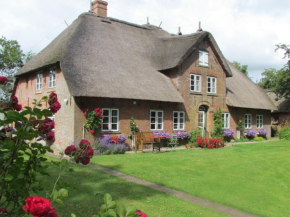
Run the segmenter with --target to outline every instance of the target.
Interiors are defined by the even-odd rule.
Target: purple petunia
[[[249,137],[255,137],[256,133],[255,130],[251,130],[253,129],[246,131],[245,134]]]
[[[223,129],[224,137],[230,137],[234,135],[234,130],[230,129],[225,129],[224,131]]]
[[[267,130],[261,129],[259,129],[258,132],[259,135],[262,136],[266,136],[268,134]]]
[[[189,132],[185,131],[176,131],[178,132],[174,132],[175,136],[180,139],[190,139],[191,138],[191,134]]]

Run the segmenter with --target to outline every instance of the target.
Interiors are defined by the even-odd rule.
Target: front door
[[[206,108],[204,106],[200,106],[198,116],[198,126],[201,130],[203,139],[205,136],[206,138],[206,121],[207,123],[206,116]]]

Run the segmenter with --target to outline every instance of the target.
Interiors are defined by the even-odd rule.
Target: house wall
[[[271,119],[272,127],[273,131],[279,131],[283,128],[282,127],[289,125],[290,121],[290,114],[288,113],[272,113],[271,115]],[[279,119],[278,120],[278,121],[275,120]]]
[[[70,144],[74,139],[74,117],[73,119],[75,105],[74,99],[70,94],[67,83],[60,69],[58,67],[56,70],[56,86],[52,89],[48,88],[48,81],[49,69],[42,70],[43,77],[42,90],[40,91],[36,91],[36,76],[38,72],[27,74],[20,77],[17,86],[15,95],[19,98],[19,103],[23,106],[32,106],[33,99],[40,100],[43,96],[47,96],[53,91],[58,94],[58,99],[61,104],[61,108],[55,115],[55,142],[48,142],[47,145],[51,145],[55,151],[60,151]],[[43,103],[43,108],[48,108],[48,103]],[[63,99],[67,99],[68,101],[66,104]]]
[[[205,105],[208,107],[207,118],[207,131],[210,132],[214,129],[213,112],[220,108],[222,112],[228,112],[228,109],[226,105],[226,75],[222,67],[216,57],[216,54],[211,44],[206,40],[201,43],[199,48],[189,56],[185,62],[179,67],[164,72],[164,74],[168,75],[176,86],[180,93],[184,99],[185,103],[185,107],[188,117],[190,123],[189,130],[194,130],[198,125],[198,113],[200,105]],[[190,92],[190,74],[198,74],[202,76],[202,88],[201,93],[196,93]],[[207,94],[207,76],[217,77],[217,94]],[[209,56],[209,67],[199,66],[199,49],[209,51],[208,52]]]

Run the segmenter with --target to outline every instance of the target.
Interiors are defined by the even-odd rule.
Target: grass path
[[[92,162],[95,164],[125,173],[141,179],[196,196],[205,198],[212,201],[261,216],[290,216],[289,206],[290,202],[290,142],[286,141],[274,141],[265,143],[240,145],[222,149],[214,150],[183,150],[158,154],[154,153],[139,154],[117,155],[95,157]]]

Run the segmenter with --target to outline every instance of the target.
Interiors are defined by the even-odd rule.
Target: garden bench
[[[152,144],[153,150],[153,152],[156,147],[160,152],[161,144],[161,138],[165,138],[166,137],[158,136],[154,136],[153,132],[139,132],[134,134],[135,142],[135,151],[137,154],[138,148],[139,147],[141,147],[141,151],[143,154],[143,150],[144,144]]]

